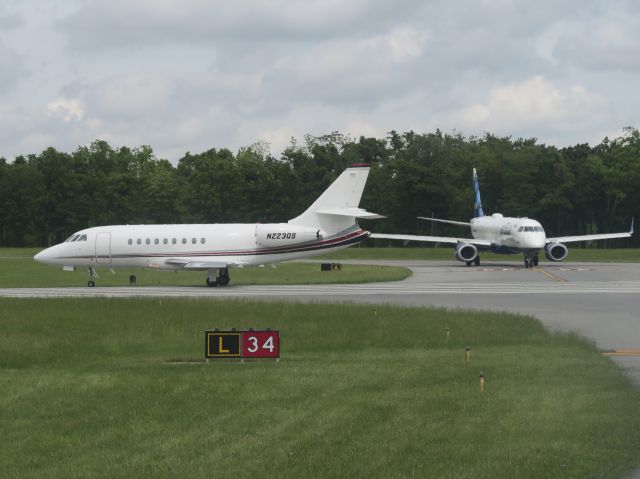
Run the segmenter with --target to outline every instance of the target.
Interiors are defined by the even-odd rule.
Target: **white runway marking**
[[[212,298],[227,297],[255,297],[274,296],[278,297],[301,296],[326,296],[397,295],[429,295],[452,294],[462,295],[489,294],[507,295],[520,294],[640,294],[640,281],[598,283],[594,282],[550,283],[486,283],[482,284],[440,283],[424,283],[412,284],[408,282],[359,284],[322,285],[232,286],[217,288],[195,287],[138,287],[54,288],[10,288],[0,289],[0,297],[188,297]]]

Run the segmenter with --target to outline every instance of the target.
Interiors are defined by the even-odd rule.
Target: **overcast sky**
[[[320,135],[336,130],[355,137],[362,135],[384,137],[388,131],[457,131],[467,136],[488,133],[540,139],[543,143],[564,146],[621,136],[623,126],[640,126],[640,1],[626,1],[390,0],[235,0],[231,1],[197,0],[3,0],[0,4],[0,155],[12,160],[18,154],[38,153],[48,145],[67,152],[101,138],[116,146],[151,145],[158,156],[176,162],[186,151],[199,152],[213,147],[237,149],[259,140],[267,141],[276,155],[295,137],[301,141],[305,133]]]

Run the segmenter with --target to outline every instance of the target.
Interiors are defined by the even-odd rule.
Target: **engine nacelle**
[[[545,246],[544,252],[547,259],[551,261],[563,261],[567,257],[568,253],[568,248],[564,244],[558,243],[550,243]]]
[[[468,243],[461,243],[456,246],[455,255],[456,259],[462,262],[467,262],[474,261],[477,256],[478,251],[475,245]]]
[[[323,231],[317,228],[312,228],[301,226],[291,225],[287,223],[281,223],[277,224],[257,224],[255,234],[257,243],[262,246],[283,246],[304,243],[316,240],[321,240],[326,235]]]

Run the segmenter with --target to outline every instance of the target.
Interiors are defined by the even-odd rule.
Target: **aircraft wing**
[[[470,226],[472,224],[469,222],[465,222],[450,220],[440,219],[428,217],[423,217],[419,216],[416,218],[423,220],[442,223],[458,225],[466,226]]]
[[[491,246],[491,242],[487,240],[467,238],[447,237],[413,235],[395,234],[380,234],[372,233],[369,238],[389,239],[410,241],[457,244],[458,243],[467,243],[479,246]]]
[[[236,262],[206,261],[193,261],[185,259],[177,258],[170,258],[165,261],[165,263],[173,265],[181,266],[185,269],[196,270],[201,270],[216,269],[232,267],[240,267],[245,265],[247,263]]]
[[[631,237],[634,231],[634,219],[632,219],[630,230],[629,232],[619,233],[599,234],[585,235],[569,236],[561,237],[547,238],[547,243],[556,242],[563,243],[574,242],[587,241],[609,239]]]
[[[630,237],[633,233],[628,232],[624,233],[599,234],[585,235],[573,236],[546,238],[547,243],[555,242],[564,243],[586,241],[619,238]]]

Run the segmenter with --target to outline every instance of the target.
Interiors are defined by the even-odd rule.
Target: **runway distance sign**
[[[279,331],[255,331],[251,330],[245,331],[205,331],[205,359],[224,358],[279,358]]]

